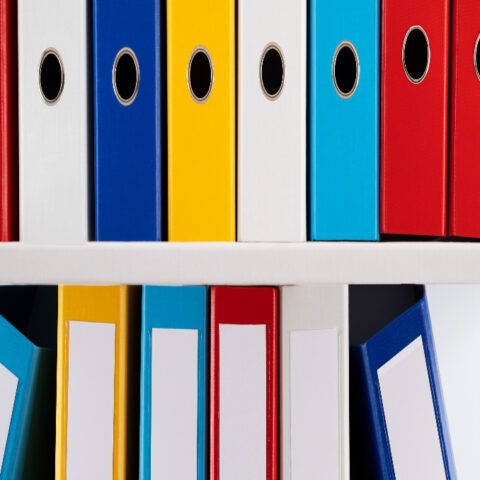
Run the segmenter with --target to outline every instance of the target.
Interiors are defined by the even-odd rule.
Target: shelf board
[[[370,243],[334,242],[310,242],[301,244],[241,243],[92,243],[82,246],[43,246],[8,243],[0,245],[0,283],[27,284],[112,284],[207,285],[216,284],[245,285],[276,285],[310,283],[480,283],[480,243],[438,242],[392,242]]]

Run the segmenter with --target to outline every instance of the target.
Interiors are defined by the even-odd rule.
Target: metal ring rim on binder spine
[[[48,47],[50,48],[45,49],[42,55],[39,66],[38,71],[38,76],[39,88],[43,99],[45,103],[49,106],[53,106],[58,103],[60,99],[64,89],[65,77],[65,73],[63,61],[59,51],[52,47]],[[57,59],[59,63],[60,67],[61,75],[61,81],[59,90],[57,96],[52,100],[47,98],[44,93],[41,83],[41,77],[42,69],[44,61],[50,54],[54,55]]]
[[[419,25],[412,25],[407,31],[404,38],[402,49],[402,60],[404,71],[409,81],[414,84],[420,84],[425,78],[429,70],[431,55],[430,48],[429,39],[424,29]],[[425,38],[427,46],[427,64],[424,71],[423,75],[419,78],[415,79],[409,74],[406,66],[405,57],[405,50],[407,39],[409,35],[413,30],[420,30],[423,34]]]
[[[358,53],[353,43],[347,40],[343,40],[337,47],[334,54],[332,62],[332,76],[335,89],[337,93],[340,97],[344,99],[348,99],[352,97],[356,91],[359,82],[360,72],[360,64],[359,60]],[[339,52],[345,47],[350,49],[354,55],[356,67],[356,73],[357,71],[355,82],[352,88],[349,92],[345,93],[341,91],[337,83],[335,75],[335,70],[336,62]]]
[[[480,47],[480,34],[479,34],[476,40],[474,50],[473,56],[474,60],[474,64],[475,72],[479,81],[480,81],[480,64],[478,64],[477,59],[477,52],[479,51]]]
[[[286,71],[285,66],[285,62],[283,53],[279,45],[274,42],[269,42],[265,47],[261,54],[259,66],[259,78],[262,91],[266,98],[272,101],[276,100],[281,94],[283,90],[285,82],[285,73]],[[262,80],[262,69],[266,54],[271,50],[275,50],[279,54],[282,64],[282,79],[280,87],[278,91],[273,95],[269,94],[266,89]]]
[[[206,47],[200,45],[195,48],[191,53],[187,69],[187,84],[191,95],[194,101],[199,104],[202,104],[206,102],[210,96],[211,92],[213,88],[214,78],[214,68],[212,59],[210,54]],[[191,85],[190,78],[191,68],[192,62],[197,53],[201,53],[200,52],[204,53],[207,57],[210,67],[210,83],[209,88],[205,96],[201,98],[196,96],[193,90]]]
[[[115,58],[113,67],[112,72],[112,83],[115,95],[117,99],[122,105],[127,106],[131,105],[134,101],[138,93],[140,80],[140,69],[137,57],[132,49],[128,47],[124,47],[120,49]],[[136,81],[135,85],[134,90],[131,96],[126,100],[121,97],[118,90],[116,80],[116,73],[118,65],[119,60],[124,54],[128,54],[132,59],[134,61],[136,73]]]

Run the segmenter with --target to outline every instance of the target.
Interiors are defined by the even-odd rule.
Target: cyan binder
[[[351,439],[351,479],[371,478],[382,479],[408,478],[414,480],[425,478],[442,478],[454,480],[456,476],[433,338],[424,286],[373,286],[350,287],[350,389]],[[417,446],[418,438],[425,441]],[[407,427],[413,422],[414,428]]]
[[[310,0],[309,34],[310,50],[310,94],[309,98],[310,132],[309,140],[310,154],[310,240],[379,240],[379,172],[380,132],[379,128],[380,104],[380,1],[350,0],[343,2],[322,2],[318,0]]]
[[[162,240],[161,135],[161,109],[160,0],[93,0],[93,60],[94,82],[94,146],[95,168],[95,239],[102,241],[143,241]]]
[[[28,321],[28,317],[43,300],[34,299],[37,293],[35,287],[1,287],[0,292],[0,312],[9,311],[15,308],[14,303],[19,300],[17,313],[13,315],[13,324],[0,314],[0,397],[2,424],[0,428],[0,480],[7,480],[43,478],[53,478],[54,470],[55,388],[55,350],[35,345],[24,333],[29,332],[29,336],[40,338]],[[44,290],[48,298],[49,293]]]
[[[193,478],[204,480],[208,479],[207,472],[208,392],[208,326],[209,318],[208,287],[167,287],[143,286],[142,302],[141,365],[140,442],[140,479],[158,478],[159,473],[170,479],[172,474],[168,469],[173,468],[176,473],[190,463],[191,468],[188,473]],[[170,459],[166,461],[160,457],[166,450],[155,449],[155,434],[152,419],[156,414],[155,409],[162,408],[159,402],[152,402],[152,393],[155,389],[154,385],[166,370],[172,372],[173,386],[161,385],[160,393],[162,397],[169,396],[174,400],[174,408],[169,412],[163,412],[167,417],[175,417],[175,410],[181,418],[188,413],[180,411],[183,399],[181,382],[184,380],[183,375],[177,375],[175,369],[178,364],[187,362],[188,350],[191,346],[184,349],[185,343],[176,343],[171,348],[179,354],[168,358],[163,364],[159,364],[155,350],[157,345],[155,338],[158,333],[164,334],[167,342],[172,343],[176,341],[176,332],[183,338],[183,334],[197,339],[195,352],[197,369],[196,373],[197,397],[187,399],[187,403],[196,402],[196,425],[189,425],[194,431],[195,448],[189,448],[188,437],[176,429],[175,418],[173,428],[169,429],[164,420],[162,431],[157,430],[163,441],[167,443]],[[176,438],[180,440],[181,446],[171,447]],[[182,461],[175,462],[179,454]]]

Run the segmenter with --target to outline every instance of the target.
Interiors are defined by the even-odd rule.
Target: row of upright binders
[[[0,480],[39,478],[73,479],[106,480],[140,479],[213,480],[398,479],[456,479],[425,292],[422,286],[351,287],[349,304],[347,287],[318,285],[282,287],[195,287],[59,286],[57,323],[57,287],[0,287]],[[50,325],[54,340],[46,341]]]
[[[476,0],[450,0],[438,0],[348,0],[341,3],[316,0],[238,0],[189,0],[17,0],[4,0],[1,7],[0,89],[0,240],[19,240],[34,243],[82,243],[88,240],[259,241],[350,240],[378,240],[381,234],[480,237],[479,150],[477,111],[480,107],[480,3]]]

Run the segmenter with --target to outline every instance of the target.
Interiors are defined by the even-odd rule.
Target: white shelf
[[[0,283],[29,284],[120,284],[186,284],[274,285],[312,283],[480,283],[480,243],[415,242],[354,243],[348,242],[306,243],[302,244],[240,243],[160,243],[92,243],[82,246],[37,246],[14,243],[0,245]]]

